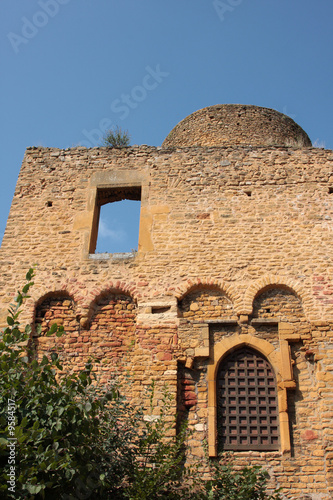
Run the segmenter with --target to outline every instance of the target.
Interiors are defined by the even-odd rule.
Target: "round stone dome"
[[[311,142],[305,131],[289,117],[275,110],[251,105],[229,104],[211,106],[201,109],[186,117],[173,128],[162,144],[162,148],[175,148],[199,146],[203,147],[233,145],[272,146],[311,147]]]

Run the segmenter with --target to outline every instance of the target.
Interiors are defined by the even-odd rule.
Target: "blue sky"
[[[1,108],[0,163],[0,240],[3,234],[25,147],[40,146],[65,148],[81,144],[88,146],[96,145],[103,129],[117,124],[131,133],[131,144],[160,145],[169,132],[181,119],[200,108],[219,103],[252,104],[276,109],[290,116],[303,127],[315,144],[333,149],[333,66],[332,62],[333,34],[332,26],[333,2],[326,0],[171,0],[166,2],[148,0],[1,0],[0,11]],[[121,233],[112,225],[112,219],[104,227],[106,238],[121,238]],[[136,246],[136,241],[127,243],[131,249]]]

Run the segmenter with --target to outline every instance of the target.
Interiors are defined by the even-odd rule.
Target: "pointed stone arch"
[[[281,453],[290,451],[289,419],[287,411],[287,391],[284,382],[290,373],[286,373],[283,357],[280,349],[276,349],[271,343],[258,337],[247,334],[235,334],[230,337],[227,337],[214,346],[213,352],[210,360],[208,364],[207,379],[208,377],[208,432],[209,456],[216,457],[218,453],[217,438],[217,402],[216,385],[217,375],[220,365],[227,356],[236,350],[246,346],[253,350],[258,352],[267,359],[274,371],[276,380],[279,411],[280,443]]]

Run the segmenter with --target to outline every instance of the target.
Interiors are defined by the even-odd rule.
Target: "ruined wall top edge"
[[[231,104],[209,106],[199,110],[188,116],[175,126],[162,144],[162,148],[168,148],[198,146],[206,147],[228,145],[284,146],[304,148],[312,146],[310,139],[304,130],[289,117],[275,110],[251,105]]]

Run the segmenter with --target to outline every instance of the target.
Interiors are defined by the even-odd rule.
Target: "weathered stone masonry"
[[[173,412],[186,419],[193,433],[188,444],[188,460],[200,459],[204,453],[203,442],[206,437],[212,458],[230,442],[240,464],[261,464],[270,471],[272,486],[281,485],[287,498],[331,499],[333,489],[332,476],[333,286],[333,151],[312,148],[306,133],[291,119],[272,110],[253,106],[223,105],[203,109],[186,118],[175,127],[161,147],[136,146],[120,149],[96,148],[30,148],[26,150],[1,248],[0,322],[4,325],[8,304],[30,265],[37,263],[36,282],[21,319],[42,326],[42,335],[32,334],[38,356],[59,348],[66,369],[80,370],[90,357],[100,360],[95,369],[102,384],[116,376],[129,384],[128,393],[134,403],[147,404],[146,386],[156,380],[156,413],[161,402],[161,390],[165,382],[174,396]],[[100,205],[125,198],[141,200],[141,209],[138,253],[94,255]],[[63,324],[66,334],[59,339],[43,335],[53,322]],[[270,433],[277,433],[270,446]]]

